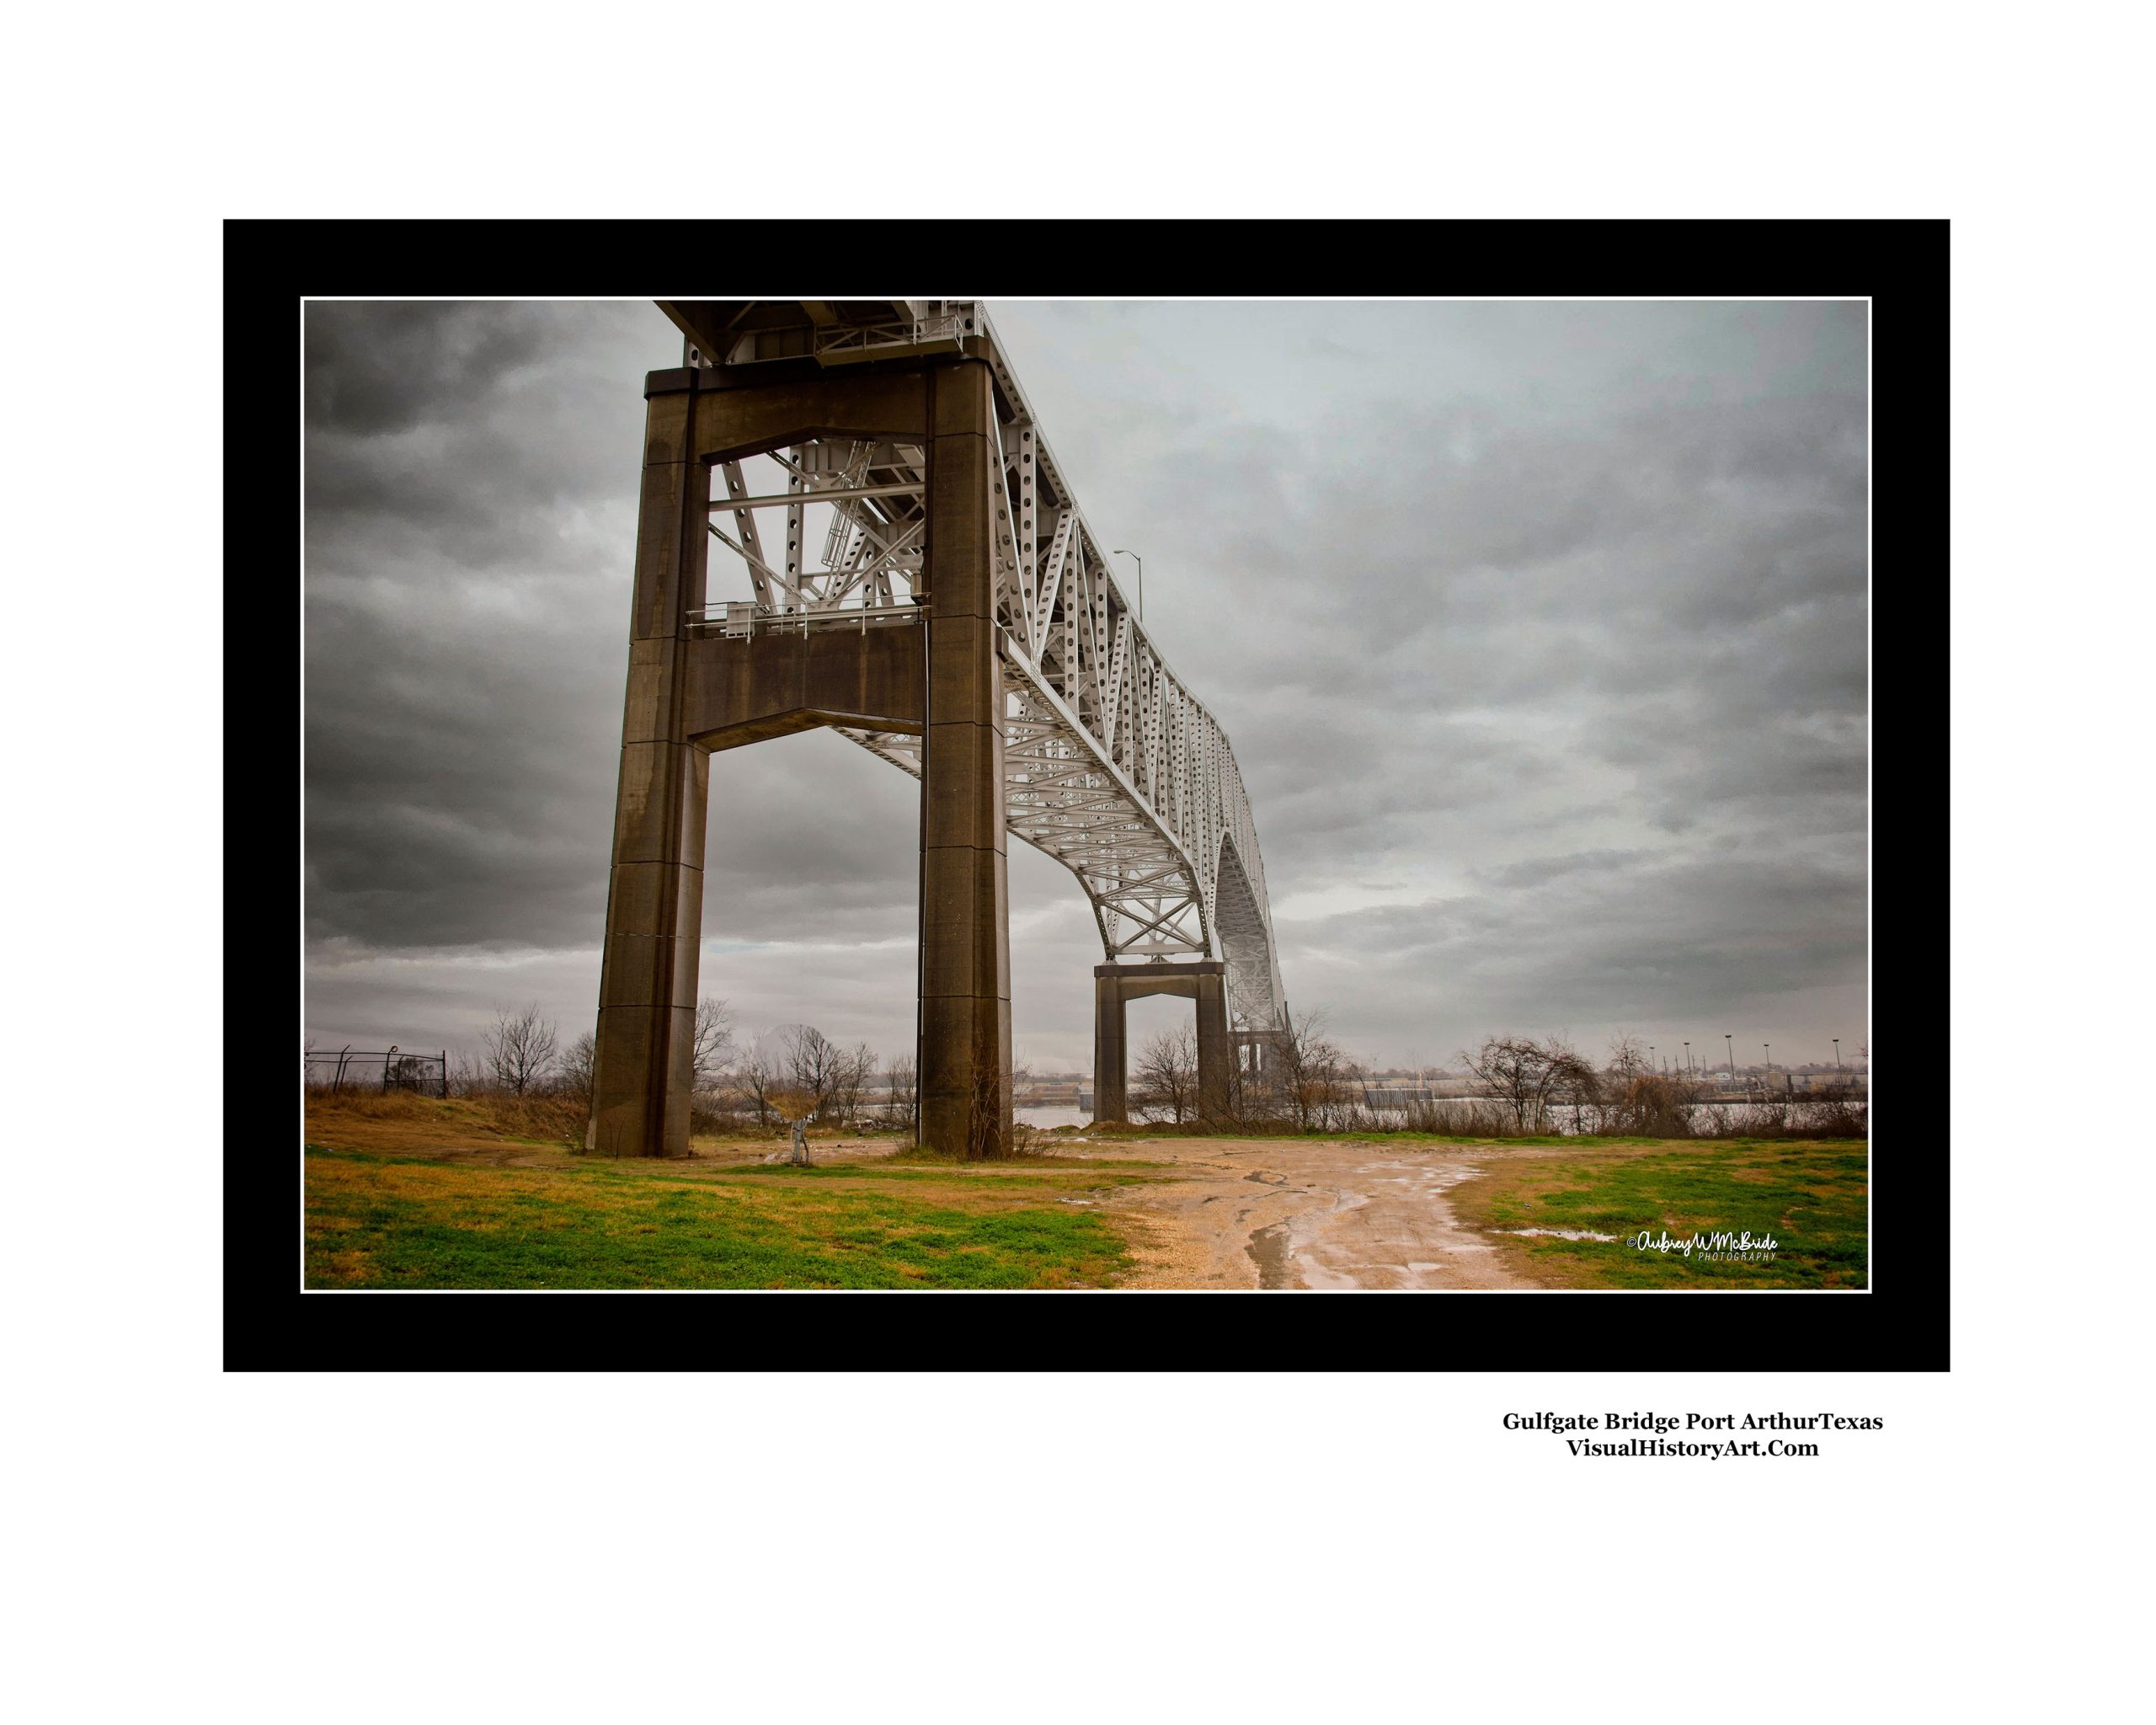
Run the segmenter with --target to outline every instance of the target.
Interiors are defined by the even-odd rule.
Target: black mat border
[[[1873,1290],[1862,1293],[1246,1295],[305,1293],[302,1290],[297,1097],[281,1096],[291,1126],[265,1128],[261,1060],[283,997],[298,1006],[300,860],[261,841],[264,825],[298,833],[300,313],[302,297],[728,296],[740,290],[734,259],[760,279],[778,259],[821,256],[831,230],[824,223],[237,220],[226,224],[226,1369],[231,1370],[710,1370],[1935,1371],[1950,1367],[1948,1042],[1949,226],[1945,221],[891,222],[878,266],[918,296],[1092,296],[1870,297],[1874,368],[1873,1039],[1892,1071],[1921,1076],[1923,1101],[1899,1104],[1890,1078],[1875,1109]]]

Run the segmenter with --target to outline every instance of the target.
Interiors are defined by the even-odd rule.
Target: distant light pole
[[[1765,1058],[1765,1064],[1767,1073],[1770,1077],[1772,1067],[1770,1044],[1763,1043],[1763,1049]]]
[[[1731,1033],[1726,1033],[1726,1043],[1728,1046],[1729,1053],[1729,1073],[1731,1080],[1733,1083],[1735,1077],[1733,1049],[1733,1039]]]
[[[1685,1069],[1688,1077],[1692,1074],[1692,1060],[1689,1053],[1689,1042],[1687,1039],[1684,1043],[1685,1052]]]
[[[1839,1038],[1833,1038],[1833,1041],[1835,1051],[1835,1062],[1838,1071],[1842,1070],[1842,1062],[1838,1048]]]
[[[1131,556],[1138,567],[1138,608],[1139,620],[1142,625],[1143,615],[1143,566],[1142,557],[1134,552],[1116,547],[1113,554]]]

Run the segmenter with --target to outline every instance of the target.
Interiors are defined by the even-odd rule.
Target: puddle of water
[[[1287,1254],[1288,1242],[1286,1225],[1282,1222],[1253,1231],[1245,1248],[1257,1267],[1260,1289],[1283,1289],[1292,1285],[1288,1278]]]
[[[1614,1242],[1617,1236],[1590,1231],[1550,1228],[1529,1228],[1515,1230],[1497,1230],[1492,1231],[1520,1236],[1547,1236],[1574,1241]]]
[[[1305,1286],[1316,1290],[1353,1290],[1361,1285],[1353,1277],[1329,1271],[1310,1252],[1297,1254],[1296,1262],[1302,1270]]]

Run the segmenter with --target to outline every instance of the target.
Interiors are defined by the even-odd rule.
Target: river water
[[[1043,1130],[1065,1125],[1082,1127],[1091,1123],[1089,1112],[1075,1107],[1020,1107],[1014,1111],[1017,1120]],[[1399,1129],[1404,1125],[1406,1115],[1403,1110],[1370,1108],[1364,1111],[1369,1124],[1362,1130]],[[1726,1108],[1732,1124],[1742,1130],[1748,1104],[1741,1103],[1697,1104],[1699,1108]],[[1428,1098],[1428,1102],[1441,1108],[1450,1107],[1492,1106],[1486,1098]],[[1556,1133],[1571,1136],[1574,1130],[1571,1110],[1561,1109],[1554,1124]],[[1794,1117],[1801,1122],[1806,1101],[1800,1094],[1792,1110]]]

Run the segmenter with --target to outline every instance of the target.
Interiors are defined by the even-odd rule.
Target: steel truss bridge
[[[735,371],[780,359],[831,367],[963,351],[984,354],[993,370],[999,483],[993,489],[995,606],[1003,681],[1006,828],[1069,868],[1088,895],[1108,959],[1214,958],[1225,962],[1230,1015],[1237,1031],[1261,1035],[1284,1027],[1287,1011],[1252,812],[1225,731],[1166,661],[1115,581],[1109,548],[1087,521],[980,302],[959,301],[820,302],[696,302],[693,319],[661,302],[687,339],[686,365]],[[740,638],[776,633],[903,627],[919,619],[927,515],[926,453],[918,443],[812,439],[718,466],[708,531],[736,562],[735,600],[712,600],[691,615],[691,631]],[[841,727],[854,743],[919,778],[922,771],[920,735]],[[706,595],[721,592],[723,558],[712,557]]]

